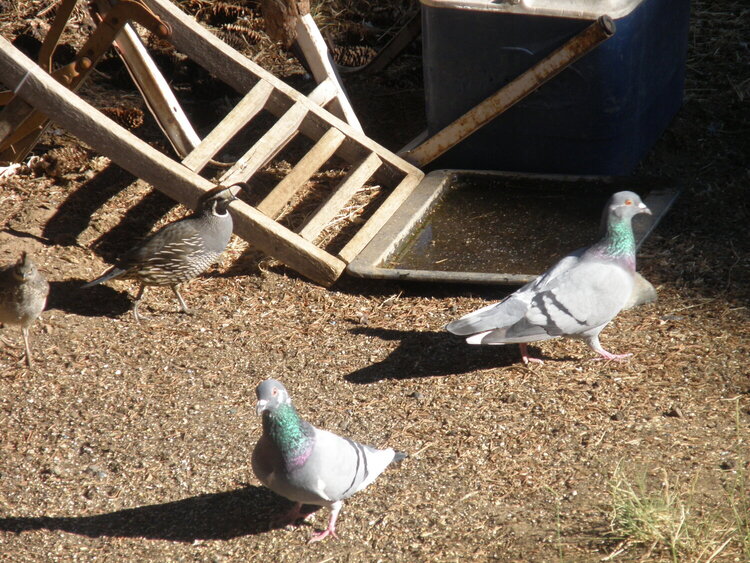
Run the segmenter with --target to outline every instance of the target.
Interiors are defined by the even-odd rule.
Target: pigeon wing
[[[295,479],[302,483],[331,503],[345,499],[368,486],[377,478],[394,459],[396,453],[391,448],[380,450],[337,435],[324,430],[315,429],[315,446],[304,467],[295,471]]]
[[[529,331],[533,326],[523,322],[535,298],[547,288],[555,285],[559,279],[578,264],[584,248],[570,254],[561,260],[548,271],[528,283],[499,303],[489,305],[453,321],[446,326],[446,330],[454,334],[464,336],[477,334],[478,338],[473,340],[469,343],[503,343],[506,331],[517,323],[522,323]],[[537,335],[544,336],[544,330],[538,330]]]
[[[578,335],[607,324],[622,309],[632,290],[633,274],[615,262],[603,262],[582,260],[576,266],[555,279],[546,289],[537,292],[532,299],[528,310],[522,322],[507,331],[506,338],[511,339],[527,337],[531,334],[538,334],[536,329],[540,329],[550,337]],[[505,340],[511,342],[517,340]]]

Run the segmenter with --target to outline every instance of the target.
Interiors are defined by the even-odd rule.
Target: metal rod
[[[398,155],[418,167],[422,167],[434,160],[514,105],[571,64],[579,59],[615,33],[615,24],[609,16],[604,15],[552,53],[537,63],[525,72],[428,139],[411,150],[403,151]]]

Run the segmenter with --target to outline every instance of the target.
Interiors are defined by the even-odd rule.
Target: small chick
[[[33,364],[29,341],[29,328],[45,308],[49,289],[49,284],[37,268],[27,253],[23,252],[17,263],[0,268],[0,323],[20,325],[24,341],[26,363],[30,368]]]

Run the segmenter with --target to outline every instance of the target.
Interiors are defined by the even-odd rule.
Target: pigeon
[[[278,380],[268,379],[259,384],[256,389],[258,399],[256,409],[258,415],[262,414],[263,432],[252,454],[252,468],[258,479],[272,491],[294,502],[294,506],[284,521],[293,523],[302,516],[301,510],[303,503],[328,507],[331,511],[329,522],[325,530],[312,536],[309,543],[321,540],[330,535],[336,538],[335,525],[344,500],[372,483],[392,462],[404,459],[407,455],[389,448],[380,450],[314,427],[302,419],[293,405],[285,387]]]
[[[148,286],[170,286],[178,301],[182,312],[189,313],[188,308],[179,291],[179,284],[187,281],[200,274],[218,259],[230,240],[234,224],[228,210],[229,204],[236,199],[231,186],[218,186],[202,194],[198,202],[197,210],[190,215],[163,227],[118,260],[116,264],[99,277],[81,287],[89,288],[114,278],[134,279],[140,282],[140,288],[133,309],[135,320],[141,322],[138,308]]]
[[[39,271],[26,252],[22,252],[20,259],[14,264],[0,267],[0,323],[12,324],[21,326],[24,343],[26,365],[32,368],[33,362],[29,340],[29,328],[44,310],[49,292],[49,284],[45,278]]]
[[[622,191],[611,196],[603,212],[604,237],[594,245],[572,252],[547,271],[498,303],[491,304],[451,322],[444,328],[453,334],[464,336],[469,344],[499,345],[513,343],[519,344],[523,362],[544,363],[539,359],[529,357],[526,344],[562,336],[584,340],[592,350],[607,360],[622,360],[632,354],[613,354],[604,349],[599,341],[599,334],[626,304],[632,292],[635,274],[635,242],[631,224],[632,217],[641,213],[652,214],[637,194],[630,191]]]

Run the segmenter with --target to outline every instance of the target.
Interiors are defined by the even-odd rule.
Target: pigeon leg
[[[29,327],[22,327],[23,341],[24,339],[25,355],[26,363],[29,368],[33,367],[33,362],[30,348],[29,339]]]
[[[306,520],[312,515],[310,514],[304,515],[302,511],[302,503],[295,503],[290,510],[274,520],[273,524],[276,526],[283,527],[295,524],[300,519]]]
[[[342,507],[343,503],[341,500],[336,502],[331,505],[331,513],[328,525],[326,529],[319,533],[313,534],[308,543],[320,541],[329,536],[333,536],[335,538],[339,538],[335,532],[335,524],[339,513]]]
[[[138,308],[140,304],[141,300],[144,295],[146,291],[146,285],[142,283],[135,300],[134,306],[132,311],[136,322],[140,323],[142,319],[138,312]]]
[[[523,363],[526,365],[533,363],[544,364],[544,361],[538,358],[530,357],[528,354],[527,343],[519,343],[519,346]]]
[[[632,356],[632,353],[620,354],[614,354],[609,352],[602,347],[599,341],[598,336],[595,336],[587,339],[587,343],[591,349],[601,356],[601,358],[596,358],[596,360],[606,359],[607,360],[623,361],[628,357]]]
[[[172,285],[171,288],[177,298],[181,308],[181,312],[187,314],[191,314],[184,300],[179,291],[178,285]]]

